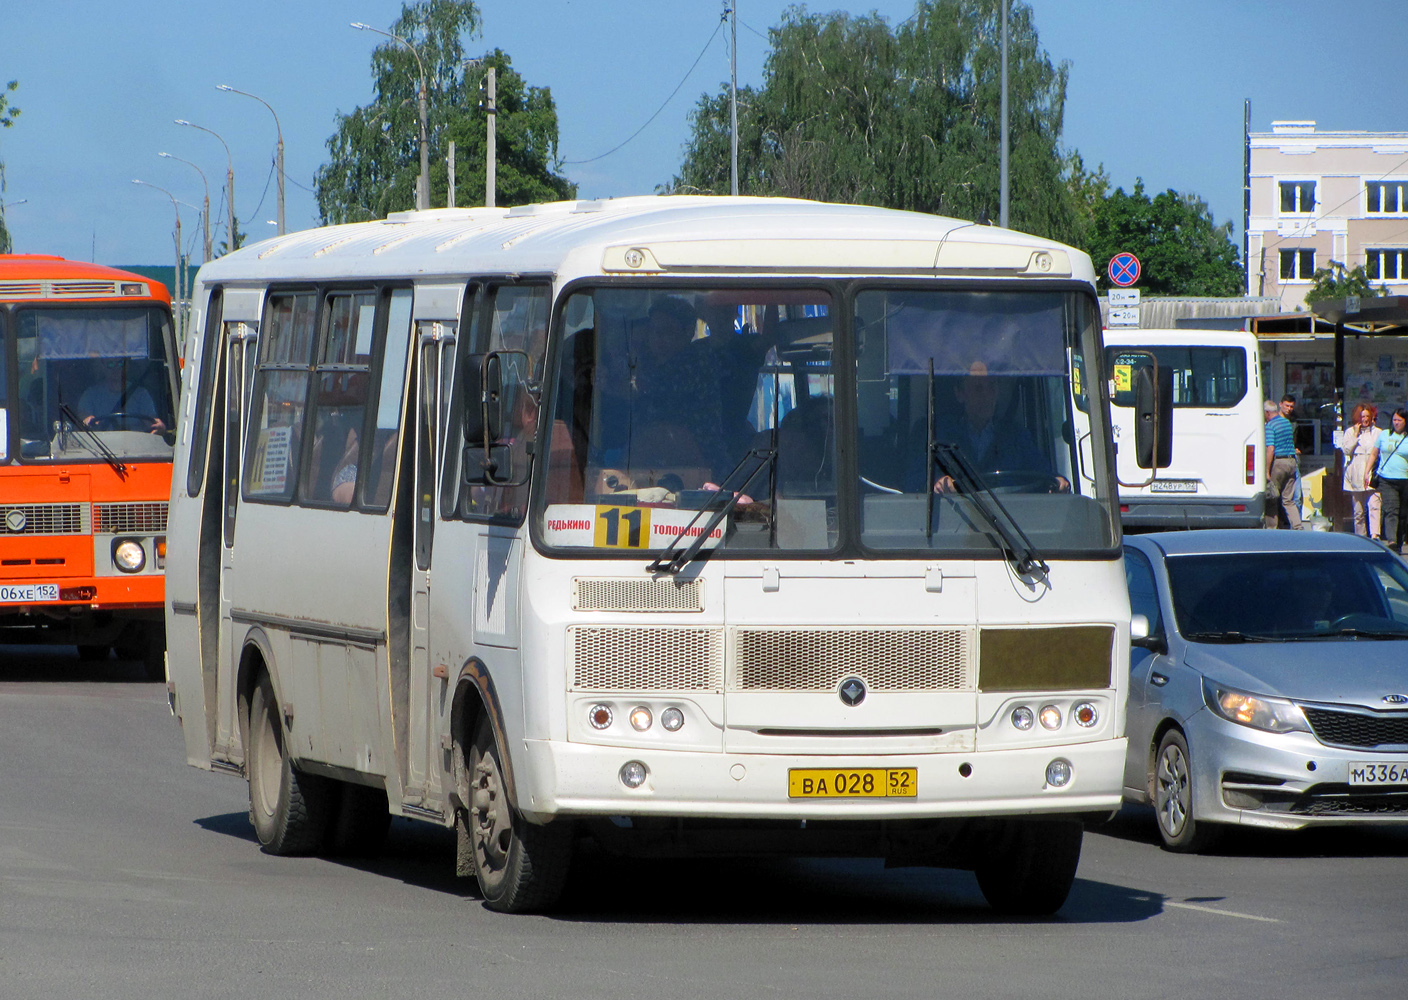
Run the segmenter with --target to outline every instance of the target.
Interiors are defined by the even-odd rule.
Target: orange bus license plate
[[[789,769],[788,798],[911,797],[917,797],[917,768],[864,768],[860,769]]]

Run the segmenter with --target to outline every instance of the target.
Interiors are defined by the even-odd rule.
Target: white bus
[[[1261,527],[1266,477],[1263,402],[1258,344],[1251,332],[1190,329],[1108,329],[1104,333],[1108,365],[1116,384],[1111,411],[1116,446],[1121,518],[1125,531],[1139,531],[1223,527]],[[1165,433],[1157,463],[1152,448],[1135,447],[1135,394],[1129,387],[1132,373],[1152,366],[1151,355],[1163,372],[1165,391],[1171,392],[1173,413],[1170,433]]]
[[[374,846],[393,813],[458,829],[460,874],[474,874],[490,907],[514,912],[551,906],[582,838],[624,853],[845,855],[973,869],[988,900],[1003,912],[1048,913],[1062,905],[1077,870],[1084,819],[1120,806],[1129,621],[1113,477],[1095,278],[1087,255],[1046,241],[939,217],[787,200],[648,197],[495,209],[429,211],[279,237],[206,264],[198,274],[168,535],[169,688],[192,765],[246,776],[258,841],[276,855]]]

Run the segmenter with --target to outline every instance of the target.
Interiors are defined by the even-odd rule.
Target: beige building
[[[1248,295],[1276,296],[1285,312],[1304,308],[1313,272],[1334,260],[1351,269],[1362,264],[1374,282],[1386,284],[1391,294],[1408,294],[1408,132],[1318,131],[1314,121],[1273,121],[1271,132],[1250,133],[1250,189]]]

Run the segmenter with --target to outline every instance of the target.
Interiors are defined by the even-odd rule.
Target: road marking
[[[1198,905],[1165,901],[1164,906],[1238,918],[1261,922],[1276,923],[1282,922],[1279,919],[1224,910]]]

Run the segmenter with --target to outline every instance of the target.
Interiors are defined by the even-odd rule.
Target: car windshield
[[[861,545],[886,551],[947,551],[1000,559],[1109,548],[1114,544],[1104,433],[1081,384],[1084,356],[1097,361],[1098,313],[1079,293],[862,289],[846,304],[828,287],[631,287],[578,289],[562,305],[555,369],[544,381],[549,401],[544,487],[537,493],[540,537],[550,546],[598,550],[682,548],[704,534],[704,549],[824,551],[855,543],[846,526],[859,523]],[[854,344],[839,342],[848,308]]]
[[[28,462],[101,462],[111,459],[170,460],[174,442],[174,412],[166,352],[170,322],[164,310],[146,305],[95,308],[24,309],[18,313],[16,327],[18,385],[17,416],[21,460]]]
[[[1387,553],[1297,552],[1170,556],[1166,562],[1174,611],[1180,633],[1196,641],[1227,641],[1239,638],[1310,639],[1360,635],[1385,638],[1408,638],[1408,567]]]

